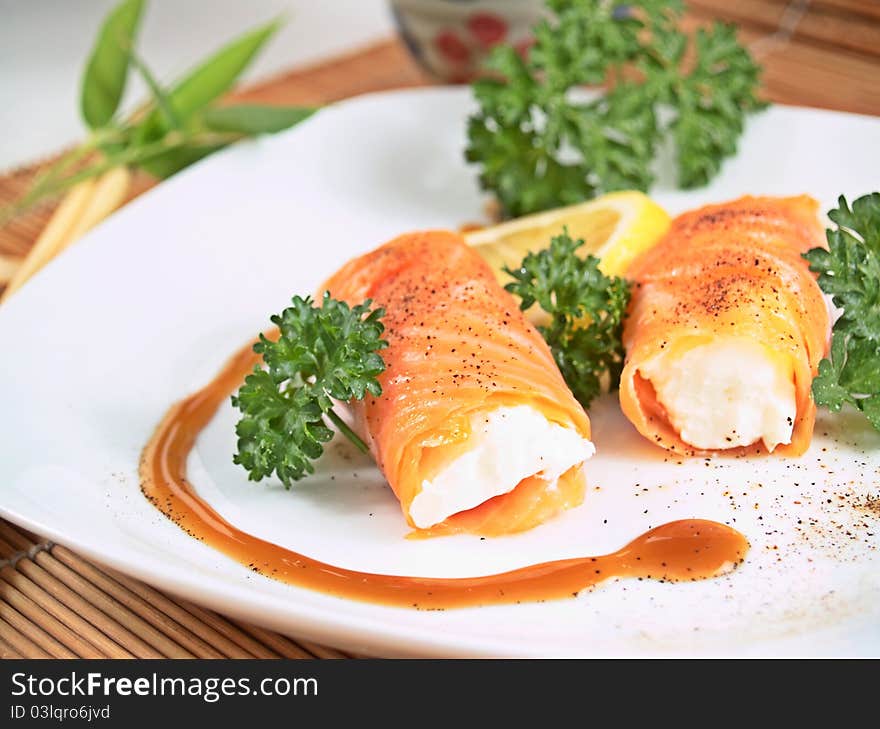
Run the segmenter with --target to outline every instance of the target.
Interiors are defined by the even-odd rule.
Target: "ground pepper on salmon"
[[[489,265],[457,234],[446,230],[406,234],[346,264],[320,288],[335,297],[353,304],[369,299],[383,309],[388,347],[381,353],[387,368],[379,377],[383,393],[354,404],[363,434],[378,464],[400,502],[408,523],[430,535],[462,531],[492,536],[524,530],[582,502],[586,485],[582,465],[593,453],[589,419],[565,383],[543,338],[518,308],[516,300],[499,285]]]
[[[781,198],[748,196],[726,203],[706,206],[677,217],[663,240],[635,261],[626,275],[635,285],[622,341],[628,353],[619,388],[622,410],[643,436],[668,450],[691,455],[718,451],[799,455],[809,447],[816,415],[810,386],[828,346],[829,314],[822,293],[802,254],[824,243],[817,215],[818,203],[808,196]]]

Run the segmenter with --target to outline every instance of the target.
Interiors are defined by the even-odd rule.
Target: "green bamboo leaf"
[[[205,146],[192,146],[182,147],[158,154],[156,156],[140,162],[138,166],[159,179],[165,179],[216,151],[226,145],[207,145]]]
[[[204,124],[210,129],[216,131],[241,133],[247,135],[269,134],[278,132],[288,128],[311,116],[317,110],[306,107],[286,107],[243,104],[233,106],[207,109],[203,115]]]
[[[107,125],[116,113],[124,91],[129,63],[129,51],[132,46],[144,5],[144,0],[125,0],[108,15],[101,28],[86,67],[82,83],[81,98],[81,113],[89,128],[96,129]]]
[[[137,53],[132,50],[130,54],[130,62],[140,74],[153,99],[153,102],[161,113],[167,126],[172,129],[180,129],[182,125],[176,115],[165,92],[161,87],[153,74]]]
[[[249,32],[220,49],[173,86],[167,94],[168,101],[175,114],[184,124],[195,114],[231,88],[235,81],[250,63],[268,40],[281,26],[281,20],[275,20]],[[166,132],[159,109],[154,109],[140,126],[139,140],[143,141],[156,139]]]

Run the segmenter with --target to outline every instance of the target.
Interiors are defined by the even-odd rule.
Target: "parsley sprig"
[[[828,213],[836,227],[826,232],[829,249],[815,248],[804,254],[812,271],[819,273],[818,283],[824,292],[831,295],[833,304],[843,310],[833,327],[831,357],[820,362],[818,376],[813,380],[812,391],[816,403],[836,412],[847,403],[859,409],[876,429],[880,431],[880,191],[857,198],[850,207],[845,197],[840,196],[837,208]]]
[[[618,385],[625,354],[621,340],[624,316],[630,297],[630,286],[623,278],[606,276],[598,269],[599,259],[592,255],[582,258],[575,253],[584,243],[582,239],[572,240],[567,231],[552,239],[549,247],[537,253],[528,253],[517,270],[505,269],[515,280],[504,288],[521,298],[521,309],[527,310],[537,303],[550,317],[550,323],[537,326],[550,347],[561,373],[577,399],[585,408],[601,392],[603,376],[608,375],[612,389]]]
[[[690,61],[685,61],[689,38],[679,26],[683,10],[678,0],[545,0],[555,19],[540,21],[534,29],[535,42],[525,59],[511,45],[496,46],[488,61],[488,70],[497,77],[479,80],[472,86],[480,110],[469,119],[466,158],[480,166],[480,184],[497,195],[506,215],[515,216],[578,202],[615,189],[647,189],[653,180],[652,163],[665,138],[671,136],[677,150],[679,185],[689,188],[706,184],[718,171],[724,158],[735,154],[746,114],[765,106],[756,96],[760,68],[736,39],[734,27],[718,23],[695,34]],[[582,85],[607,85],[611,89],[599,99],[585,101],[572,92]],[[662,105],[672,113],[657,113]]]
[[[386,367],[378,351],[388,346],[382,338],[384,309],[370,309],[370,299],[352,308],[325,293],[320,308],[308,297],[294,296],[291,307],[270,318],[280,331],[278,341],[272,341],[261,334],[253,350],[262,355],[262,365],[257,365],[231,402],[243,413],[236,427],[238,450],[233,460],[248,471],[250,480],[258,481],[274,472],[286,487],[314,471],[313,461],[322,455],[324,446],[334,435],[325,421],[325,416],[364,453],[368,448],[333,410],[334,400],[345,402],[382,394],[377,378]]]

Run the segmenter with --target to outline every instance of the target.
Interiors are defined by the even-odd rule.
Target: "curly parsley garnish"
[[[815,248],[804,254],[812,271],[819,273],[818,283],[824,292],[831,295],[833,303],[843,311],[833,327],[830,359],[823,359],[812,385],[813,396],[817,404],[837,413],[846,402],[859,409],[876,429],[880,431],[880,191],[856,199],[850,208],[844,196],[839,197],[838,207],[828,214],[837,227],[826,232],[829,249]]]
[[[370,310],[370,300],[352,308],[325,293],[320,308],[310,298],[293,297],[292,306],[270,319],[280,330],[280,338],[273,342],[261,334],[253,350],[262,355],[263,366],[257,365],[231,402],[243,413],[236,427],[238,451],[232,459],[248,471],[250,480],[258,481],[274,472],[286,487],[314,471],[313,461],[323,454],[323,445],[333,437],[333,430],[325,423],[325,416],[362,451],[367,452],[367,446],[342,420],[333,409],[333,400],[346,401],[363,399],[367,393],[378,397],[382,390],[377,378],[386,368],[379,352],[388,345],[381,337],[385,326],[380,322],[384,309]]]
[[[537,328],[549,345],[563,377],[580,403],[585,407],[600,393],[603,375],[608,374],[612,389],[618,386],[625,355],[621,339],[624,317],[630,297],[630,286],[623,278],[606,276],[598,269],[599,259],[592,255],[581,259],[575,252],[585,243],[581,239],[573,240],[566,231],[552,239],[549,248],[527,255],[518,270],[504,269],[515,281],[506,285],[505,289],[521,298],[521,309],[527,310],[537,303],[550,317],[550,323]]]
[[[515,216],[581,201],[611,190],[647,189],[653,180],[652,163],[664,139],[670,135],[676,146],[679,185],[689,188],[706,184],[719,170],[723,159],[734,154],[746,114],[765,106],[756,96],[760,68],[737,41],[734,28],[721,23],[697,32],[687,62],[688,36],[679,26],[683,10],[680,2],[664,0],[545,0],[556,19],[540,21],[534,29],[535,42],[525,59],[511,45],[496,46],[487,65],[496,78],[478,80],[473,87],[480,110],[469,119],[466,159],[480,165],[480,184],[496,194],[507,216]],[[574,93],[581,85],[609,85],[608,93],[592,101],[585,101]],[[672,113],[657,114],[660,106]]]

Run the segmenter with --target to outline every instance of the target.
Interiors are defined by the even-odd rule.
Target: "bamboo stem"
[[[94,193],[79,219],[75,221],[63,246],[59,252],[77,240],[84,234],[107,217],[124,203],[131,183],[131,173],[127,167],[117,167],[110,170],[97,179],[95,184]]]
[[[23,261],[23,257],[16,257],[0,254],[0,286],[6,285],[13,277],[18,269],[19,269]]]
[[[15,272],[1,298],[0,303],[5,301],[32,276],[63,250],[115,210],[124,202],[130,186],[131,174],[126,167],[115,167],[95,179],[88,179],[76,185],[65,197],[30,251]]]
[[[81,183],[71,190],[59,206],[10,282],[0,302],[7,300],[10,295],[22,285],[48,261],[52,258],[63,243],[67,234],[88,203],[95,184],[95,180],[88,180]]]

